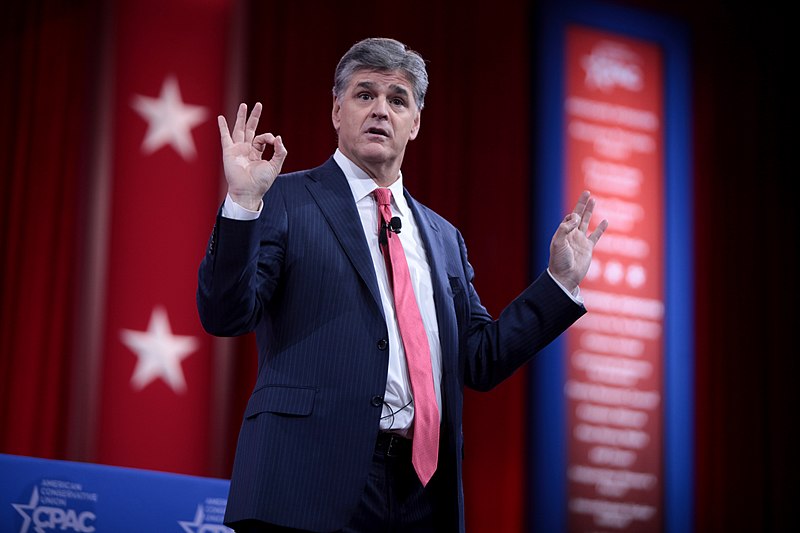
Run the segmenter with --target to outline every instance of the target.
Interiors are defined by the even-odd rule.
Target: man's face
[[[407,142],[416,138],[420,123],[420,114],[413,96],[411,85],[400,71],[382,72],[367,70],[359,70],[354,73],[341,99],[333,98],[332,120],[339,137],[339,149],[349,158],[365,170],[390,169],[398,170],[402,161]]]

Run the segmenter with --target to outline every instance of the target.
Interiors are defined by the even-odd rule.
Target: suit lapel
[[[309,173],[310,181],[305,185],[325,217],[340,244],[372,295],[382,315],[383,310],[375,272],[356,206],[349,186],[343,173],[331,157],[325,164]]]
[[[446,258],[447,248],[443,241],[443,236],[436,222],[427,216],[426,211],[422,209],[406,190],[405,196],[413,213],[423,240],[429,265],[431,269],[431,274],[438,327],[443,360],[442,368],[445,373],[457,370],[448,366],[457,363],[457,357],[446,357],[457,353],[458,339],[458,333],[449,279],[446,267]]]

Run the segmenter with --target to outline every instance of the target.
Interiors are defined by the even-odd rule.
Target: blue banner
[[[41,459],[28,457],[0,454],[0,532],[26,533],[69,532],[81,533],[126,532],[228,533],[233,531],[222,524],[230,481],[224,480],[93,464]]]

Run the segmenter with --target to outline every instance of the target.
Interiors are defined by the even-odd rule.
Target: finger
[[[247,106],[245,103],[241,103],[237,111],[236,121],[235,122],[232,133],[232,138],[233,142],[243,142],[245,134],[244,133],[247,111]]]
[[[586,202],[583,212],[581,215],[581,222],[579,228],[582,233],[586,233],[588,229],[589,224],[596,202],[595,198],[589,198]]]
[[[257,136],[252,140],[252,144],[255,149],[260,152],[264,152],[266,146],[274,144],[275,136],[270,133],[265,133]]]
[[[222,115],[218,115],[218,125],[220,133],[221,144],[223,149],[233,144],[229,131],[226,119]]]
[[[260,102],[257,102],[254,107],[246,124],[245,132],[245,136],[244,140],[247,142],[251,142],[255,136],[255,132],[257,128],[261,114],[262,106]]]
[[[272,160],[275,164],[282,165],[288,153],[281,136],[277,136],[274,141],[274,154]]]
[[[554,236],[555,239],[561,239],[566,238],[567,235],[577,227],[581,219],[579,215],[575,213],[569,213],[562,221],[559,225]]]
[[[581,194],[575,207],[572,213],[577,213],[578,215],[582,215],[590,195],[589,191],[584,190]]]
[[[593,232],[589,235],[589,239],[596,245],[598,241],[607,228],[608,226],[608,221],[605,219],[601,221],[601,222]]]

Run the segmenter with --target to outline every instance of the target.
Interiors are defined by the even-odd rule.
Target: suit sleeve
[[[472,284],[474,272],[467,259],[466,247],[459,233],[458,239],[466,283],[469,308],[465,339],[465,385],[476,390],[486,391],[496,386],[511,375],[557,337],[586,312],[585,307],[573,301],[545,271],[504,309],[497,319],[493,319],[482,304]]]
[[[258,219],[250,221],[228,219],[221,216],[221,208],[218,213],[205,255],[202,260],[198,271],[197,306],[201,323],[208,333],[219,336],[239,336],[253,331],[261,319],[277,289],[282,274],[287,228],[287,214],[280,188],[277,180],[264,199],[262,213]]]

